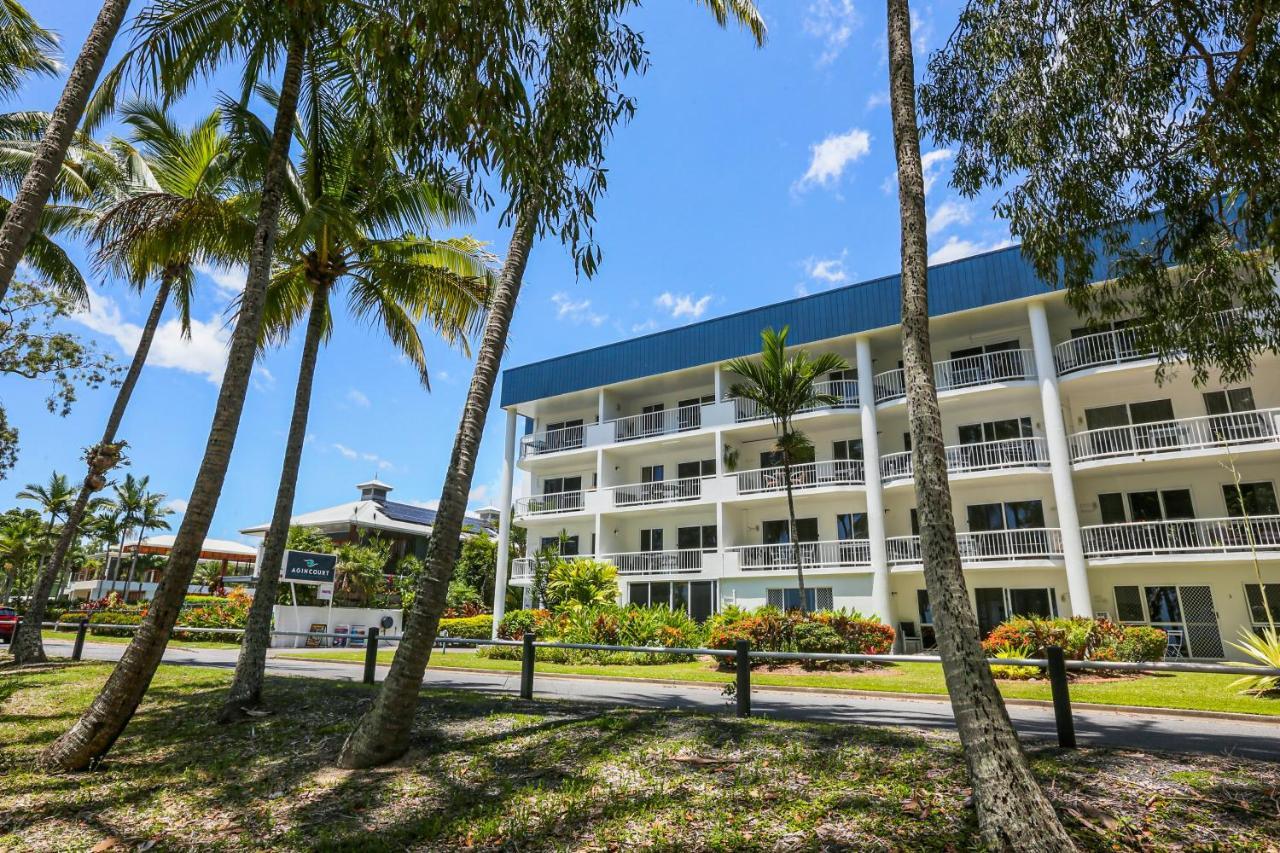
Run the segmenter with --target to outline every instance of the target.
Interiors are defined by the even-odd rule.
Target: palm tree
[[[72,141],[87,103],[129,4],[129,0],[105,0],[74,65],[13,204],[5,214],[0,231],[0,303],[4,298],[14,272],[40,222],[41,216]],[[12,10],[16,3],[6,2],[5,6]]]
[[[3,570],[3,586],[0,595],[0,602],[7,601],[11,594],[18,592],[29,562],[38,550],[42,526],[38,516],[27,512],[6,514],[0,524],[0,558]]]
[[[124,554],[123,550],[126,539],[138,525],[146,504],[149,476],[137,478],[132,474],[127,474],[124,481],[113,486],[114,498],[112,503],[115,513],[115,526],[120,538],[116,544],[116,557],[115,568],[111,575],[113,590],[122,572]],[[126,582],[124,597],[127,602],[128,586]]]
[[[158,0],[137,16],[137,42],[122,61],[122,68],[139,67],[169,99],[179,97],[197,77],[209,74],[231,58],[244,58],[242,78],[251,85],[283,61],[279,98],[265,164],[244,289],[204,454],[170,555],[164,582],[157,591],[147,615],[104,686],[72,728],[47,747],[40,760],[45,767],[67,770],[83,769],[101,759],[131,719],[158,666],[178,614],[219,499],[232,452],[259,343],[260,327],[288,174],[289,153],[305,72],[310,70],[308,92],[314,92],[316,80],[341,78],[353,88],[362,80],[348,64],[375,56],[375,48],[359,42],[366,30],[356,25],[358,16],[380,14],[375,4],[329,0],[293,0],[284,4],[270,0]],[[123,75],[113,74],[110,82],[116,86]]]
[[[448,342],[462,342],[482,314],[488,270],[471,245],[442,244],[424,236],[433,226],[470,218],[470,209],[459,186],[442,186],[404,174],[375,122],[366,117],[340,121],[330,92],[321,88],[298,123],[300,164],[289,184],[275,275],[269,290],[262,329],[265,342],[280,342],[308,314],[293,410],[272,519],[263,546],[262,566],[279,566],[284,553],[306,432],[318,350],[333,328],[329,298],[344,284],[352,314],[373,320],[416,369],[424,385],[428,384],[425,351],[416,325],[423,317]],[[233,684],[219,718],[225,722],[241,717],[243,708],[260,703],[270,625],[279,579],[277,571],[263,570],[247,621]],[[245,150],[261,152],[268,136],[265,125],[248,111],[227,105]],[[277,100],[274,92],[262,92],[270,104]]]
[[[970,605],[961,567],[951,502],[930,343],[927,290],[927,238],[924,181],[919,147],[909,0],[888,0],[888,37],[891,111],[898,177],[901,236],[902,339],[916,498],[919,511],[922,562],[944,673],[971,780],[980,829],[986,846],[994,850],[1062,851],[1076,849],[1033,776],[983,653],[976,617]]]
[[[70,507],[72,491],[69,485],[67,476],[54,471],[46,484],[29,483],[15,495],[19,500],[30,500],[38,504],[41,512],[48,515],[40,539],[39,558],[44,562],[53,531],[60,517],[65,516]]]
[[[58,71],[58,41],[55,34],[41,27],[24,7],[16,0],[1,0],[0,5],[0,96],[7,96],[17,91],[29,75],[54,76]]]
[[[802,550],[799,546],[793,491],[792,466],[799,452],[812,447],[807,437],[793,426],[795,416],[809,408],[834,405],[840,402],[838,396],[818,391],[817,384],[823,375],[850,367],[845,358],[833,353],[825,353],[814,359],[803,349],[789,355],[785,352],[789,327],[784,326],[780,332],[768,327],[762,333],[762,350],[760,359],[734,358],[723,366],[745,380],[730,387],[730,396],[752,401],[770,416],[776,433],[776,449],[781,453],[789,519],[789,550],[797,573],[800,611],[805,614],[808,609],[803,570]]]
[[[48,566],[38,584],[47,591],[63,572],[66,555],[77,534],[94,492],[106,486],[105,475],[119,462],[124,443],[117,440],[118,431],[149,353],[158,326],[172,296],[178,309],[182,330],[189,333],[196,263],[223,265],[243,259],[252,234],[252,202],[236,191],[239,178],[226,136],[219,129],[220,112],[214,110],[190,129],[179,128],[155,103],[134,100],[120,109],[121,121],[132,129],[130,139],[112,141],[113,167],[98,166],[111,179],[100,182],[101,206],[93,232],[99,267],[125,279],[140,294],[152,278],[158,285],[135,351],[97,445],[86,456],[88,470]],[[20,631],[12,646],[19,663],[45,661],[40,637]]]
[[[391,668],[372,709],[364,715],[343,746],[337,762],[345,768],[373,767],[402,755],[406,750],[424,676],[454,567],[479,444],[507,337],[535,234],[550,221],[571,241],[581,224],[571,213],[576,203],[588,218],[595,194],[603,189],[603,181],[591,181],[586,189],[573,184],[577,169],[598,170],[604,140],[627,107],[611,100],[615,82],[613,78],[633,66],[612,36],[617,30],[612,15],[602,10],[599,17],[570,13],[566,22],[551,21],[542,35],[550,46],[546,80],[527,122],[521,121],[527,149],[538,153],[539,167],[526,171],[512,190],[512,238],[490,302],[480,347],[445,478],[425,562]],[[751,0],[700,0],[722,25],[730,15],[752,31],[758,43],[764,43],[764,23]]]
[[[135,576],[135,572],[143,540],[148,530],[170,530],[170,525],[166,519],[174,512],[161,504],[167,496],[162,493],[150,493],[144,491],[141,502],[134,520],[138,534],[127,577],[124,595],[127,600]],[[148,478],[144,476],[141,487],[145,490]]]

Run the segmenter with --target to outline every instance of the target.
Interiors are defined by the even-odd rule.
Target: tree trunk
[[[231,722],[244,717],[242,709],[260,704],[272,616],[279,585],[279,571],[286,545],[307,428],[314,376],[319,348],[324,335],[327,313],[328,285],[318,284],[315,288],[303,345],[293,410],[272,519],[264,543],[259,581],[247,619],[232,686],[218,717],[219,722]]]
[[[140,526],[135,548],[135,552],[132,556],[125,587],[125,600],[127,604],[129,593],[135,577],[136,566],[142,542],[145,537],[145,528]],[[139,578],[139,590],[141,593],[141,581]]]
[[[1059,851],[1076,849],[1032,774],[982,651],[975,614],[969,603],[958,550],[930,346],[927,295],[927,256],[925,195],[916,118],[909,0],[887,0],[891,108],[898,174],[901,227],[902,343],[916,495],[919,512],[922,563],[946,682],[972,785],[979,826],[984,842],[992,850]]]
[[[162,278],[130,366],[121,384],[104,430],[100,445],[113,443],[146,360],[171,290],[172,277],[166,273]],[[34,597],[29,607],[33,622],[43,621],[48,596],[54,582],[63,573],[67,555],[77,536],[91,497],[96,490],[91,483],[92,471],[89,472],[68,515],[51,559],[40,576]],[[47,660],[39,631],[22,631],[21,626],[12,646],[14,656],[18,664],[43,662]]]
[[[789,517],[789,541],[798,581],[800,611],[803,615],[808,613],[806,592],[803,569],[803,563],[800,544],[798,540],[798,534],[791,476],[791,463],[789,451],[784,447],[782,452],[786,493]],[[784,594],[784,611],[785,609],[785,592]]]
[[[435,637],[460,544],[460,537],[480,440],[540,213],[535,205],[526,203],[517,217],[509,249],[492,301],[466,402],[444,482],[423,571],[418,578],[413,605],[404,626],[403,637],[373,708],[362,718],[340,752],[337,764],[348,769],[376,766],[399,757],[407,750],[422,681]]]
[[[257,349],[265,295],[269,277],[289,153],[307,45],[306,33],[296,32],[290,41],[280,93],[245,287],[203,459],[166,567],[147,616],[101,691],[73,727],[45,750],[39,762],[46,768],[65,771],[97,766],[133,716],[158,666],[186,593],[219,499],[238,428]]]
[[[53,188],[55,178],[62,164],[111,46],[129,5],[129,0],[105,0],[77,59],[28,170],[0,229],[0,303],[4,299],[13,275],[33,234]]]
[[[112,580],[112,584],[113,590],[120,577],[123,561],[123,547],[127,535],[127,531],[122,531],[118,545],[115,571]],[[128,590],[126,586],[122,595],[122,599],[123,603],[128,604],[127,597]]]

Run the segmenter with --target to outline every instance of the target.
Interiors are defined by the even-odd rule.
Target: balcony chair
[[[921,654],[924,649],[923,640],[916,629],[916,624],[911,621],[903,621],[899,623],[899,631],[902,641],[903,654]]]
[[[1181,659],[1185,657],[1184,653],[1185,635],[1183,629],[1165,629],[1167,636],[1167,643],[1164,655],[1165,659]]]

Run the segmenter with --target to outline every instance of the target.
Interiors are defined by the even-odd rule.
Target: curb
[[[1178,718],[1199,718],[1280,726],[1280,714],[1275,716],[1245,713],[1082,702],[1072,700],[1072,709],[1107,713]],[[912,700],[938,703],[951,702],[947,694],[935,694],[801,686],[759,685],[752,683],[752,692],[793,693],[906,701]],[[605,681],[712,689],[732,682],[693,681],[609,675],[593,675],[569,673],[545,673],[538,676],[542,679]],[[520,671],[447,666],[433,668],[438,672],[454,672],[518,677]],[[1005,706],[1053,709],[1052,700],[1005,698]],[[362,662],[339,659],[320,659],[325,663],[339,663],[362,666]],[[284,659],[307,660],[301,656],[278,655]]]

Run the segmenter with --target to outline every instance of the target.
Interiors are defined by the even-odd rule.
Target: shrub
[[[114,628],[100,627],[104,625],[137,625],[141,623],[145,615],[144,611],[100,610],[91,614],[89,633],[98,636],[109,636],[130,637],[136,632],[123,628]]]
[[[1116,658],[1125,661],[1156,661],[1164,657],[1168,642],[1165,630],[1146,626],[1124,626],[1122,637],[1115,647]]]
[[[547,611],[510,611],[499,625],[499,636],[506,639],[519,639],[528,631],[537,632],[539,640],[568,643],[676,648],[700,647],[704,640],[704,629],[685,613],[662,606],[642,607],[633,605],[625,607],[611,603],[603,605],[583,606],[554,615]],[[611,652],[565,649],[538,649],[537,660],[564,663],[655,663],[688,660],[688,656],[678,654]],[[482,656],[503,659],[519,658],[522,650],[512,647],[488,647],[479,652]]]
[[[474,606],[479,607],[483,605],[483,599],[479,591],[464,580],[455,578],[449,582],[446,597],[446,607],[452,609],[461,609],[468,606]]]
[[[587,559],[576,559],[558,562],[550,569],[546,591],[553,611],[568,610],[615,604],[619,592],[616,567],[608,563]]]
[[[1046,647],[1053,645],[1061,647],[1066,658],[1072,660],[1122,660],[1133,661],[1158,660],[1163,657],[1165,649],[1165,635],[1163,631],[1143,626],[1123,626],[1105,619],[1082,617],[1044,619],[1018,616],[1010,619],[995,628],[982,643],[987,655],[997,656],[1003,650],[1028,648],[1031,653],[1027,657],[1044,658]]]
[[[895,634],[892,628],[872,618],[842,610],[818,612],[805,616],[796,611],[784,614],[776,608],[762,607],[753,613],[737,608],[728,608],[708,622],[708,647],[720,649],[733,649],[740,638],[750,642],[752,649],[764,651],[802,651],[853,654],[883,654],[891,650]],[[822,648],[801,648],[812,643],[820,644]]]
[[[444,618],[440,620],[438,631],[442,634],[447,631],[450,637],[473,639],[490,639],[492,632],[493,619],[491,615],[485,614],[468,617],[454,618]]]
[[[1013,680],[1025,680],[1038,677],[1041,671],[1039,667],[1031,666],[1007,665],[992,665],[991,670],[994,677]],[[1007,659],[1030,659],[1034,657],[1034,649],[1028,645],[1022,646],[1007,646],[995,652],[995,657]]]
[[[796,652],[839,654],[843,652],[845,644],[843,639],[830,624],[816,620],[795,624],[793,631],[793,638]],[[817,668],[818,661],[806,660],[801,663],[807,669]]]

